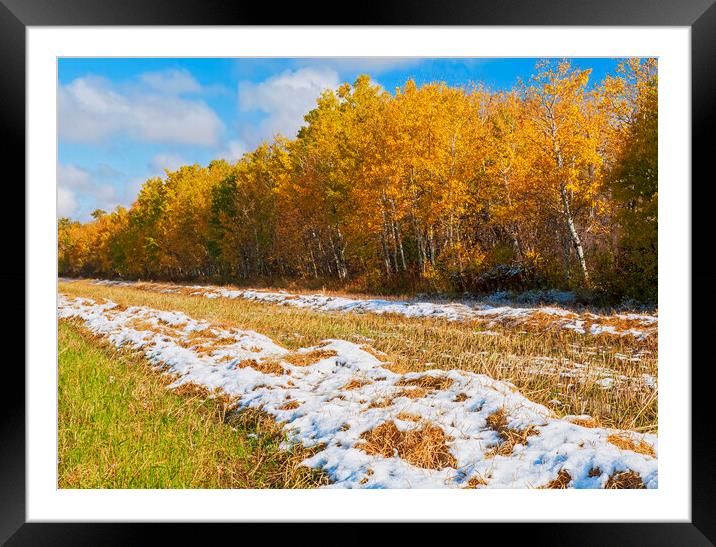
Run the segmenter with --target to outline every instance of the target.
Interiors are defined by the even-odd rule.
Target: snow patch
[[[87,298],[71,298],[61,294],[58,300],[59,318],[80,318],[91,332],[107,337],[115,346],[141,349],[149,361],[167,373],[179,375],[172,387],[192,382],[239,399],[240,407],[260,408],[282,423],[292,442],[317,448],[315,455],[305,461],[306,465],[323,468],[333,481],[330,487],[423,488],[463,487],[477,478],[483,488],[527,488],[547,485],[562,472],[569,472],[570,486],[578,488],[603,488],[612,474],[629,470],[638,473],[647,489],[658,487],[657,436],[602,428],[588,428],[555,417],[550,410],[525,398],[510,383],[497,381],[485,375],[458,370],[397,374],[385,368],[386,364],[359,345],[343,340],[326,340],[319,345],[291,352],[255,331],[220,328],[205,321],[198,321],[180,312],[166,312],[140,306],[123,309],[112,302],[99,303]],[[455,461],[455,467],[428,469],[413,465],[399,456],[386,457],[373,455],[361,449],[364,434],[391,420],[400,431],[418,430],[428,424],[441,428],[448,440],[446,446]],[[504,426],[513,431],[535,431],[504,454],[495,451],[504,441],[500,432],[490,425],[490,418],[500,411],[504,417]],[[620,448],[609,442],[609,436],[617,433],[628,435],[653,449],[654,456]],[[315,362],[292,365],[291,354],[319,355]],[[407,387],[424,382],[429,375],[438,387],[426,388],[421,396],[414,396],[416,387]],[[260,363],[279,363],[283,373],[261,372]],[[421,418],[417,424],[400,418],[406,413]]]
[[[486,323],[489,328],[496,326],[535,325],[547,329],[568,329],[580,334],[623,336],[632,336],[638,339],[656,336],[658,329],[658,317],[653,315],[629,314],[601,315],[589,312],[576,313],[566,309],[553,306],[525,307],[515,306],[514,300],[509,304],[505,303],[508,294],[496,293],[482,301],[468,300],[461,302],[438,303],[410,300],[360,299],[320,294],[292,294],[285,291],[267,291],[230,289],[222,287],[194,285],[188,289],[195,289],[191,295],[214,299],[218,298],[239,299],[312,310],[320,312],[390,314],[411,318],[427,318],[461,322],[476,321]],[[167,292],[179,290],[179,286],[111,280],[94,280],[96,284],[112,286],[136,286],[141,289]],[[523,302],[536,303],[550,294],[549,300],[569,305],[572,293],[557,291],[534,291],[525,295]],[[617,318],[619,326],[609,324]]]

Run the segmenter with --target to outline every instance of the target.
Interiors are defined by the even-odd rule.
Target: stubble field
[[[657,486],[657,319],[655,315],[611,314],[555,307],[492,305],[470,302],[404,302],[322,295],[145,283],[111,284],[82,280],[60,281],[60,409],[60,484],[70,488],[114,481],[120,487],[284,487],[333,486],[362,487],[563,487],[629,488]],[[121,418],[85,404],[116,388],[114,383],[68,382],[68,374],[79,374],[63,357],[67,347],[81,343],[85,351],[102,353],[100,358],[73,360],[85,373],[110,367],[143,375],[132,380],[137,386],[156,385],[162,389],[124,389],[122,403],[105,403],[135,411]],[[128,479],[133,445],[164,446],[167,433],[156,429],[164,417],[173,403],[189,421],[198,417],[207,422],[170,431],[190,444],[197,458],[183,459],[157,452],[141,458],[149,467]],[[117,435],[120,425],[137,429],[119,446],[106,435]],[[91,459],[102,458],[102,471],[88,474]],[[89,419],[99,439],[82,439]],[[96,442],[108,449],[88,455]],[[76,386],[94,386],[94,395]],[[132,367],[124,362],[131,350]],[[148,443],[145,434],[161,440]]]

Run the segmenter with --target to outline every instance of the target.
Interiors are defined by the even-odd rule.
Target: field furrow
[[[228,397],[237,408],[262,409],[285,428],[291,441],[316,450],[303,464],[324,470],[331,477],[333,487],[433,488],[440,487],[521,488],[653,488],[657,486],[657,436],[603,427],[587,415],[558,417],[552,410],[523,396],[512,383],[465,370],[423,367],[419,372],[403,372],[387,355],[367,344],[339,339],[326,339],[312,345],[289,348],[260,333],[190,317],[184,313],[61,294],[58,303],[59,318],[77,320],[87,329],[118,346],[139,349],[157,367],[172,378],[171,388],[200,388],[215,396]]]
[[[584,311],[576,312],[562,307],[548,306],[533,307],[516,305],[512,303],[497,304],[493,302],[476,300],[454,301],[445,303],[414,300],[361,299],[322,294],[296,294],[284,291],[244,290],[217,286],[187,285],[110,280],[94,280],[97,285],[135,287],[150,291],[165,293],[177,293],[208,298],[240,299],[323,312],[390,314],[411,318],[428,318],[459,322],[483,323],[488,328],[499,326],[510,328],[520,327],[536,330],[567,329],[580,334],[615,336],[630,336],[639,339],[656,336],[658,331],[658,316],[654,314],[620,313],[605,315]]]

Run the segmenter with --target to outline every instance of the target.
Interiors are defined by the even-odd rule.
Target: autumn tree
[[[624,292],[635,298],[655,300],[657,295],[658,233],[658,85],[655,59],[629,59],[619,66],[624,99],[620,104],[620,119],[624,137],[617,163],[610,176],[611,188],[615,198],[620,205],[618,213],[620,256],[621,261],[619,274]]]
[[[58,220],[58,265],[60,274],[180,280],[211,279],[248,283],[290,280],[369,290],[488,290],[536,287],[583,287],[617,298],[626,295],[647,300],[656,296],[657,195],[657,75],[655,59],[627,59],[601,82],[590,82],[590,70],[574,69],[568,61],[540,61],[530,82],[497,93],[476,85],[450,86],[438,81],[418,86],[412,79],[389,94],[365,75],[320,95],[294,140],[278,136],[230,164],[222,160],[182,167],[145,181],[132,207],[109,212],[97,210],[86,224],[64,219]],[[504,280],[501,273],[517,274],[517,282]]]
[[[572,69],[568,61],[552,62],[546,61],[538,64],[538,72],[532,79],[532,85],[525,90],[527,114],[531,121],[529,137],[536,147],[537,154],[531,176],[544,194],[545,204],[560,217],[568,235],[564,242],[573,248],[580,268],[584,285],[589,285],[589,272],[582,235],[587,230],[591,211],[596,207],[602,181],[600,171],[602,159],[598,152],[598,126],[601,121],[596,110],[590,108],[591,97],[586,88],[591,70]],[[568,248],[565,244],[565,260],[569,255]]]

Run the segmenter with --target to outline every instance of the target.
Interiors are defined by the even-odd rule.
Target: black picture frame
[[[25,148],[25,31],[28,26],[130,25],[323,25],[484,25],[687,26],[691,28],[692,122],[692,181],[691,185],[692,207],[692,294],[699,297],[692,300],[692,482],[691,523],[627,523],[511,524],[509,539],[536,543],[594,545],[712,545],[716,540],[716,474],[714,470],[712,359],[706,358],[711,325],[707,311],[713,308],[716,276],[708,262],[712,230],[709,212],[713,190],[709,134],[716,125],[716,0],[492,0],[479,3],[473,0],[386,0],[353,4],[350,21],[340,19],[336,3],[299,3],[274,6],[260,3],[230,4],[216,0],[115,0],[100,3],[96,0],[0,0],[0,111],[5,143],[0,148],[4,166],[19,167],[13,183],[17,196],[13,203],[26,203],[17,181],[25,178],[24,162],[19,162]],[[20,366],[4,378],[16,388],[3,390],[3,415],[0,428],[0,540],[10,545],[128,544],[145,542],[150,524],[25,523],[25,377]],[[161,538],[170,542],[172,535],[206,544],[229,525],[201,526],[161,525]],[[8,256],[18,257],[12,270],[0,273],[6,287],[23,287],[27,293],[24,268],[24,242],[15,237]],[[6,234],[15,234],[20,221],[5,215]],[[17,308],[20,312],[20,291],[16,291]],[[674,366],[689,366],[689,363],[668,363]]]

